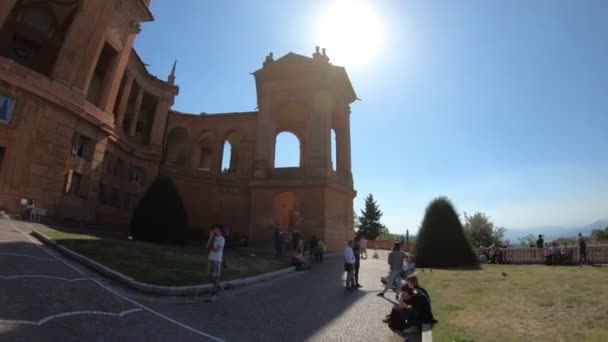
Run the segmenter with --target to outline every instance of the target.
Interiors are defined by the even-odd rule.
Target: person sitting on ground
[[[300,271],[301,270],[306,270],[311,269],[311,267],[308,263],[302,251],[298,250],[294,256],[291,261],[292,265],[296,267],[296,270]]]
[[[389,327],[393,330],[402,331],[405,333],[412,333],[418,331],[422,324],[432,324],[437,323],[430,308],[430,303],[427,297],[420,292],[416,291],[407,283],[401,287],[401,293],[399,302],[392,310],[390,314],[386,316],[383,322],[389,324]]]

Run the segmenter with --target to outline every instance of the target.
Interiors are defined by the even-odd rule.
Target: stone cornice
[[[143,0],[113,0],[116,9],[123,13],[128,19],[134,23],[147,22],[154,20],[153,16],[148,7]]]

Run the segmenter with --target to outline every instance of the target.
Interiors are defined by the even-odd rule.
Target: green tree
[[[604,230],[600,229],[593,229],[590,235],[591,240],[596,243],[607,243],[608,241],[608,228],[607,226]]]
[[[426,209],[425,215],[418,234],[416,244],[416,265],[422,267],[441,267],[464,266],[479,266],[479,261],[466,236],[459,218],[451,202],[445,197],[439,197],[430,202]]]
[[[133,214],[131,221],[131,234],[133,239],[166,244],[185,244],[188,239],[189,228],[186,211],[180,196],[173,182],[168,177],[158,177],[148,188],[139,202]]]
[[[365,207],[361,210],[361,214],[358,218],[356,237],[365,237],[366,239],[373,240],[384,234],[390,234],[387,228],[380,221],[382,214],[377,203],[374,199],[372,194],[369,194],[365,199]]]
[[[536,246],[536,238],[533,234],[529,234],[527,235],[522,237],[518,237],[517,239],[519,243],[520,246],[523,247]]]
[[[469,216],[464,212],[465,222],[464,229],[472,244],[476,247],[480,245],[488,247],[493,244],[499,245],[503,244],[505,228],[501,227],[495,227],[486,214],[478,212],[471,216]]]

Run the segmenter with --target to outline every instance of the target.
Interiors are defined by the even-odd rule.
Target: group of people
[[[273,243],[276,257],[282,257],[288,246],[295,252],[292,258],[292,263],[298,270],[309,269],[311,268],[311,264],[318,263],[323,263],[323,258],[326,251],[327,247],[321,239],[314,235],[312,235],[310,239],[306,240],[304,235],[296,230],[295,229],[289,238],[283,231],[278,223],[273,226]]]
[[[434,317],[431,308],[431,301],[428,292],[420,286],[417,276],[414,275],[415,265],[414,257],[402,251],[400,243],[395,243],[392,250],[388,255],[389,275],[381,280],[385,285],[384,290],[377,295],[384,298],[386,292],[391,288],[395,288],[397,303],[383,321],[388,324],[391,329],[408,333],[417,332],[422,324],[433,324],[437,322]],[[352,290],[362,287],[359,283],[359,272],[362,253],[361,240],[357,238],[354,242],[349,240],[344,252],[344,270],[346,274],[345,289]]]
[[[547,265],[570,264],[574,262],[574,248],[570,247],[566,241],[561,247],[555,240],[549,244],[545,243],[542,235],[539,235],[536,244],[536,248],[543,248]],[[579,257],[579,266],[587,263],[587,252],[585,239],[580,232],[576,238],[575,247],[578,247]]]

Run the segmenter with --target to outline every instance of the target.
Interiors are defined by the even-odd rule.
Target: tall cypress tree
[[[466,237],[460,220],[451,202],[445,197],[439,197],[434,200],[427,206],[425,215],[417,237],[416,248],[416,262],[417,266],[426,267],[441,267],[462,266],[479,265],[479,261],[474,252],[471,245]]]
[[[381,234],[388,234],[388,229],[380,221],[382,214],[377,203],[374,199],[372,194],[369,194],[365,199],[365,208],[361,210],[361,214],[358,218],[357,233],[357,237],[365,237],[366,239],[373,240],[377,239]]]

